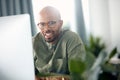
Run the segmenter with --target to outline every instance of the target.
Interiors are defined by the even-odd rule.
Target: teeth
[[[47,38],[49,38],[53,35],[50,33],[46,33],[45,36]]]
[[[49,33],[45,35],[47,35],[48,36],[52,34],[50,33]]]

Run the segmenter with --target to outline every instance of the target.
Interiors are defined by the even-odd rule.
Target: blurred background
[[[30,14],[31,22],[31,28],[32,36],[34,36],[38,31],[37,26],[36,28],[37,20],[37,15],[40,9],[43,7],[48,5],[56,7],[59,11],[60,10],[64,23],[63,27],[71,30],[79,34],[85,45],[86,51],[88,53],[87,58],[88,61],[86,61],[89,67],[88,72],[93,72],[93,75],[89,75],[90,78],[88,79],[93,80],[115,80],[119,79],[119,62],[120,45],[119,40],[120,42],[120,35],[119,37],[120,31],[119,32],[120,26],[120,0],[0,0],[0,16],[7,16],[12,15],[23,14],[27,13]],[[111,59],[113,60],[110,64],[110,61]],[[116,59],[112,59],[114,56],[115,58]],[[118,62],[118,63],[115,62],[119,61]],[[105,79],[102,78],[104,77]]]

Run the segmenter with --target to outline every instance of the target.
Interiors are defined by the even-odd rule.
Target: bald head
[[[55,8],[50,6],[47,6],[43,8],[39,13],[39,19],[43,20],[43,18],[46,19],[51,20],[52,19],[57,20],[61,20],[61,16],[59,11]]]
[[[63,25],[63,21],[61,19],[60,13],[56,8],[49,6],[45,7],[39,12],[39,18],[38,27],[40,30],[40,32],[43,36],[46,42],[47,41],[49,43],[54,44],[55,43],[57,39],[60,34],[62,25]]]

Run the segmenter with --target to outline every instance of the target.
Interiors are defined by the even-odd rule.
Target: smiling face
[[[40,31],[44,38],[46,42],[53,43],[56,41],[60,33],[61,27],[63,23],[63,22],[60,17],[60,14],[55,8],[51,7],[46,7],[44,8],[40,11],[39,18],[38,26],[40,30]]]

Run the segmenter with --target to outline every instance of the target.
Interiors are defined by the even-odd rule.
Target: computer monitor
[[[32,44],[31,27],[30,22],[30,18],[28,14],[20,14],[22,15],[8,16],[4,17],[0,17],[0,80],[35,80],[34,75],[34,66],[33,57]]]

